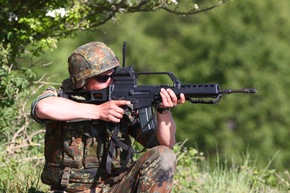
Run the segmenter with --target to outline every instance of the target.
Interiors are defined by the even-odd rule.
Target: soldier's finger
[[[162,105],[165,106],[169,106],[169,101],[167,100],[170,100],[170,97],[166,90],[162,88],[160,94],[160,95],[162,99]]]
[[[180,95],[180,99],[178,100],[178,104],[183,104],[185,101],[185,96],[182,92]]]
[[[114,104],[118,106],[129,105],[131,104],[131,102],[126,100],[116,100],[115,99]]]
[[[173,105],[175,105],[176,107],[178,100],[176,95],[171,89],[167,89],[167,91],[170,96],[170,100],[172,101]]]

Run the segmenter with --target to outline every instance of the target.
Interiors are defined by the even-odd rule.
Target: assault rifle
[[[163,88],[171,88],[178,97],[182,92],[185,96],[186,100],[192,103],[207,104],[217,104],[222,98],[225,95],[233,93],[256,93],[256,89],[250,88],[235,90],[228,89],[226,90],[221,90],[218,84],[182,84],[171,72],[135,72],[134,68],[130,66],[126,67],[117,67],[112,75],[110,75],[113,81],[107,88],[100,90],[90,90],[73,91],[65,90],[62,96],[76,101],[96,104],[100,104],[110,100],[126,100],[131,101],[131,105],[129,108],[129,112],[138,111],[140,122],[144,132],[155,128],[155,121],[153,117],[154,108],[152,107],[157,106],[161,102],[160,89]],[[169,76],[172,81],[173,85],[138,85],[137,82],[138,75],[163,75],[161,74]]]

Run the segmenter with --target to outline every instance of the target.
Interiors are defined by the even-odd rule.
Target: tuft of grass
[[[39,157],[26,157],[25,154],[19,154],[11,155],[5,152],[6,151],[1,151],[0,156],[0,192],[6,192],[21,193],[25,192],[30,193],[36,193],[47,192],[48,190],[46,185],[42,184],[40,177],[41,172],[43,165],[43,158]]]

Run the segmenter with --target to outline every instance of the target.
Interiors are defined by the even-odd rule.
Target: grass
[[[190,193],[194,192],[203,193],[281,193],[290,192],[290,175],[288,171],[282,172],[277,172],[276,170],[270,169],[268,167],[260,169],[251,161],[249,156],[245,157],[242,165],[230,165],[225,162],[221,163],[217,157],[215,166],[211,166],[211,165],[204,155],[193,148],[184,148],[182,144],[180,145],[176,145],[174,150],[176,151],[178,160],[177,171],[175,176],[173,193]],[[41,183],[40,176],[44,161],[42,157],[25,157],[24,154],[8,155],[5,151],[1,151],[0,156],[0,192],[6,192],[21,193],[25,192],[32,193],[41,193],[48,192],[49,187]]]
[[[41,171],[43,164],[43,160],[38,158],[23,158],[24,156],[15,155],[11,156],[6,154],[2,151],[0,159],[0,192],[11,193],[27,193],[48,192],[48,187],[43,184],[40,180]]]
[[[290,176],[288,171],[282,172],[278,172],[273,169],[269,169],[271,162],[266,167],[261,169],[256,166],[255,162],[252,161],[249,155],[245,157],[242,164],[238,165],[233,164],[231,165],[226,161],[221,163],[218,156],[215,161],[215,166],[212,166],[203,156],[203,154],[191,148],[185,148],[181,149],[177,149],[178,161],[177,172],[175,178],[175,184],[173,192],[176,193],[189,193],[193,192],[204,193],[281,193],[290,192]]]

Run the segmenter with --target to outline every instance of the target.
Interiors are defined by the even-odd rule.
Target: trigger
[[[130,105],[122,106],[122,108],[123,108],[125,112],[124,117],[126,115],[130,120],[131,121],[135,120],[134,119],[134,116],[132,116],[133,108],[133,104],[128,104]]]

